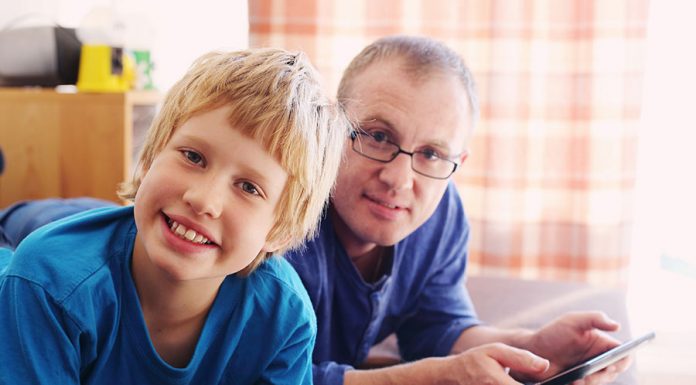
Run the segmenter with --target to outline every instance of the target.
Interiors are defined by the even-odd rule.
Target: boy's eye
[[[198,153],[194,151],[190,150],[182,150],[182,153],[188,161],[192,163],[197,165],[203,163],[203,156]]]
[[[255,185],[249,182],[241,182],[240,186],[244,192],[254,195],[261,195],[259,191]]]

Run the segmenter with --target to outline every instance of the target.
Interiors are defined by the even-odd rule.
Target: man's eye
[[[202,156],[198,153],[194,151],[188,150],[182,150],[182,153],[188,161],[192,163],[197,165],[203,163],[204,160]]]
[[[378,142],[386,142],[388,139],[388,137],[386,133],[379,131],[374,131],[376,132],[371,132],[370,134],[375,141]]]
[[[441,159],[442,157],[438,152],[432,149],[425,149],[420,152],[426,160],[434,160]]]
[[[249,182],[242,182],[241,185],[242,190],[247,193],[254,195],[261,195],[259,191],[255,185]]]

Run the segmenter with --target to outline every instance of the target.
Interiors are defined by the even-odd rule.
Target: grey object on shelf
[[[78,74],[81,44],[74,29],[57,26],[35,26],[0,30],[0,86],[31,86],[50,87],[65,84],[76,84]]]

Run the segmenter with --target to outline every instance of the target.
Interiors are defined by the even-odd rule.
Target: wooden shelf
[[[162,98],[155,92],[98,93],[59,93],[52,89],[30,88],[0,88],[0,144],[5,156],[5,171],[0,177],[0,208],[21,200],[54,197],[69,197],[88,196],[120,202],[116,194],[118,184],[130,177],[133,157],[133,110],[140,107],[154,108]]]

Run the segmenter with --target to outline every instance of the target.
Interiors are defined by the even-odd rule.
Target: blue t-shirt
[[[132,250],[136,234],[132,207],[96,209],[49,224],[29,235],[19,246],[11,259],[5,251],[0,261],[10,262],[0,270],[0,384],[244,384],[261,383],[284,384],[311,384],[311,355],[316,333],[316,321],[308,298],[297,275],[285,260],[274,258],[264,263],[246,279],[231,274],[223,282],[207,317],[191,360],[185,368],[172,367],[159,357],[150,340],[130,270]]]
[[[314,383],[319,384],[343,384],[344,371],[364,361],[371,347],[393,333],[397,334],[401,356],[407,361],[434,356],[445,356],[449,353],[459,335],[467,328],[479,323],[464,284],[469,228],[459,196],[451,182],[434,214],[414,232],[394,246],[391,271],[374,284],[365,283],[336,237],[330,218],[324,218],[319,236],[308,244],[306,249],[288,255],[288,259],[299,274],[311,298],[318,321],[318,334],[313,356]]]

